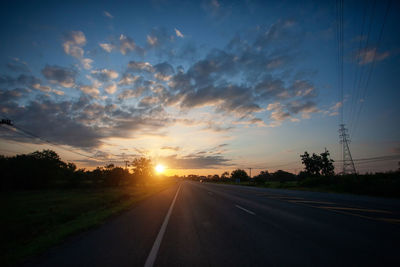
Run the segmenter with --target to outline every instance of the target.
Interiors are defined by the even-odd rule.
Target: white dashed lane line
[[[249,210],[238,205],[236,205],[234,206],[252,215],[257,215],[255,213]]]

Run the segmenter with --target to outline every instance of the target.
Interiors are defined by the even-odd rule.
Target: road
[[[65,242],[37,258],[30,260],[25,266],[145,266],[235,266],[380,266],[400,266],[400,201],[360,196],[272,189],[203,183],[187,181],[177,184],[141,202],[127,212],[94,229],[70,238]]]

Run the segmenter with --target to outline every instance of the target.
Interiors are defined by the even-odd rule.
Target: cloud
[[[79,89],[84,93],[88,95],[92,96],[96,98],[99,96],[100,92],[98,88],[96,86],[92,85],[83,85],[79,86]]]
[[[136,46],[135,42],[130,38],[122,34],[121,34],[119,39],[120,41],[120,45],[119,49],[121,53],[121,54],[125,55],[130,52],[135,50]]]
[[[147,43],[151,46],[156,46],[158,44],[158,40],[156,36],[153,36],[147,35]]]
[[[297,45],[300,40],[301,36],[298,31],[297,33],[295,28],[296,22],[290,19],[280,20],[273,24],[261,33],[257,38],[254,44],[256,48],[262,50],[269,49],[273,43],[281,45],[283,47],[293,47]],[[290,38],[292,42],[288,43],[286,40]]]
[[[7,111],[9,105],[13,106],[16,101],[20,100],[29,95],[29,94],[31,90],[23,88],[14,88],[16,89],[6,90],[0,90],[0,112],[4,113],[8,113]]]
[[[12,58],[14,59],[6,64],[6,65],[8,69],[14,72],[30,72],[30,70],[27,63],[23,61],[22,61],[18,58]]]
[[[213,121],[209,121],[207,122],[206,123],[206,127],[202,129],[205,130],[211,130],[213,132],[227,132],[233,129],[235,127],[229,126],[225,126],[218,123],[216,123]]]
[[[117,85],[114,83],[111,84],[105,87],[105,91],[109,94],[114,94],[117,90]]]
[[[342,102],[337,102],[326,110],[321,112],[323,112],[323,114],[330,116],[334,116],[339,115],[339,110],[341,106],[342,108]]]
[[[175,30],[174,28],[177,37],[184,38],[184,36],[181,32],[180,30],[179,32],[179,30],[175,28]]]
[[[84,68],[88,70],[92,68],[92,65],[91,65],[93,62],[93,60],[88,58],[82,58],[81,60],[81,64],[82,64]]]
[[[146,91],[146,88],[141,86],[142,87],[137,87],[134,89],[128,89],[119,94],[118,97],[120,100],[139,97]]]
[[[272,103],[267,106],[267,110],[270,111],[271,111],[270,118],[273,121],[269,126],[273,127],[278,126],[282,123],[282,121],[286,120],[291,118],[290,112],[284,111],[284,107],[278,102],[275,103]]]
[[[313,84],[312,85],[309,81],[303,80],[296,80],[292,85],[290,88],[291,91],[293,91],[296,97],[315,97],[316,95],[316,90]]]
[[[115,46],[111,44],[107,43],[99,43],[99,46],[104,50],[109,53],[115,48]]]
[[[314,100],[318,91],[312,82],[307,79],[307,75],[300,76],[293,72],[293,64],[297,57],[300,32],[295,21],[291,20],[280,20],[265,29],[261,28],[251,40],[242,40],[238,34],[230,41],[225,49],[213,49],[203,58],[193,63],[185,71],[181,68],[177,68],[177,72],[167,79],[158,79],[167,82],[169,93],[165,100],[164,104],[178,106],[184,110],[209,106],[213,108],[215,112],[219,112],[227,115],[233,115],[240,119],[236,123],[246,125],[266,126],[265,122],[260,118],[256,118],[253,114],[263,111],[269,104],[280,103],[279,106],[275,105],[270,106],[270,120],[280,122],[286,119],[294,121],[299,120],[296,115],[301,114],[302,118],[307,118],[313,113],[318,112]],[[159,78],[155,72],[154,77]],[[156,65],[152,68],[156,69]]]
[[[115,70],[107,69],[97,69],[99,70],[95,70],[91,71],[92,77],[93,77],[102,82],[107,82],[114,79],[118,78],[119,74]]]
[[[95,126],[88,126],[78,121],[75,116],[76,112],[73,103],[67,101],[63,102],[53,102],[49,100],[44,100],[40,102],[36,101],[28,102],[26,105],[20,106],[16,104],[9,106],[8,112],[7,112],[20,127],[44,139],[61,144],[69,145],[81,148],[90,148],[100,146],[102,137],[98,130]],[[32,142],[35,140],[23,138],[18,135],[14,135],[12,138],[21,141]]]
[[[86,58],[84,56],[84,49],[82,48],[86,43],[86,38],[83,32],[79,31],[71,31],[64,34],[64,42],[63,44],[64,52],[69,55],[79,60],[85,69],[90,69],[93,61],[92,59]]]
[[[165,81],[169,81],[172,77],[172,76],[175,72],[173,66],[166,62],[165,62],[154,65],[154,68],[153,68],[155,72],[154,77],[159,80]]]
[[[231,160],[219,155],[210,155],[204,156],[197,154],[195,155],[189,155],[181,157],[174,155],[169,156],[165,157],[162,157],[162,161],[167,163],[169,168],[174,169],[202,169],[217,168],[231,165],[229,164]]]
[[[315,113],[319,111],[316,106],[316,104],[312,101],[303,102],[297,101],[293,101],[289,103],[288,103],[287,107],[292,113],[296,114],[301,113],[303,118],[309,118],[311,113]]]
[[[40,83],[41,83],[41,80],[36,77],[32,75],[21,74],[17,77],[13,77],[8,75],[0,75],[0,85],[8,86],[9,87],[14,86],[18,86],[20,85],[32,88],[33,84]]]
[[[180,147],[176,146],[177,147],[168,146],[165,146],[161,147],[161,150],[166,150],[179,151],[180,149]]]
[[[362,50],[356,55],[356,59],[357,59],[359,65],[363,65],[368,64],[374,61],[381,61],[385,59],[390,56],[390,53],[388,51],[381,53],[380,54],[377,50],[377,48],[369,48],[371,49],[366,49]]]
[[[131,85],[135,83],[136,82],[141,79],[141,76],[137,75],[133,75],[129,73],[125,73],[127,74],[124,74],[118,83],[118,85]]]
[[[39,85],[41,84],[37,83],[32,85],[33,88],[46,93],[52,93],[62,96],[60,95],[64,95],[64,92],[59,90],[52,89],[51,87],[47,86]]]
[[[154,72],[154,69],[152,65],[148,62],[144,62],[130,61],[128,64],[128,69],[132,70],[133,71],[141,71]]]
[[[237,127],[250,127],[276,126],[286,120],[294,121],[308,117],[319,111],[316,100],[318,89],[305,75],[297,77],[295,72],[296,48],[292,46],[279,47],[282,41],[289,43],[292,37],[296,40],[295,23],[290,21],[282,21],[273,25],[269,29],[251,33],[253,37],[243,40],[237,34],[224,49],[211,49],[207,54],[181,66],[176,66],[174,61],[157,56],[158,52],[163,51],[179,37],[177,32],[155,29],[149,34],[156,42],[146,45],[146,49],[151,49],[155,56],[149,62],[138,59],[129,61],[124,71],[120,73],[109,68],[95,69],[84,74],[91,83],[82,84],[76,70],[55,65],[46,65],[42,71],[43,76],[49,81],[49,85],[34,76],[25,74],[14,77],[0,74],[0,85],[19,86],[48,93],[56,93],[53,88],[59,88],[53,85],[78,88],[83,93],[78,101],[65,101],[61,98],[49,97],[39,94],[34,102],[25,91],[12,91],[0,95],[9,99],[1,108],[6,109],[8,114],[31,111],[40,116],[44,110],[51,112],[67,112],[59,115],[55,114],[48,119],[75,120],[78,125],[73,130],[79,130],[82,126],[87,132],[95,131],[93,136],[87,139],[82,143],[90,143],[89,147],[98,146],[104,138],[114,137],[133,138],[149,134],[162,134],[165,127],[187,120],[185,125],[189,124],[204,132],[211,131],[225,134]],[[202,153],[173,158],[182,166],[196,166],[200,168],[228,164],[229,160],[214,154]],[[82,32],[71,32],[65,37],[64,52],[90,65],[92,60],[85,58],[83,47],[87,41]],[[107,53],[118,48],[123,55],[135,51],[139,48],[133,40],[121,34],[119,41],[99,44]],[[204,107],[201,114],[207,114],[198,121],[189,119],[197,110],[186,116],[185,112]],[[59,133],[55,136],[59,142],[66,144],[78,143]],[[59,127],[55,122],[48,127]],[[18,99],[22,99],[19,104],[15,103]],[[32,127],[26,121],[26,126]],[[57,110],[56,105],[62,106]]]
[[[104,10],[103,15],[111,19],[112,19],[115,17],[108,12],[109,11],[105,11]]]
[[[46,79],[50,81],[51,83],[58,84],[64,87],[70,88],[75,86],[75,79],[77,74],[74,70],[67,68],[61,67],[56,65],[50,66],[52,65],[46,65],[44,69],[42,69],[42,73]]]

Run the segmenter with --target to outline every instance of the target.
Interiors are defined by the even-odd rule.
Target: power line
[[[359,70],[360,69],[357,65],[361,55],[361,51],[364,35],[364,28],[367,11],[368,4],[366,3],[365,3],[363,12],[363,16],[361,28],[361,33],[359,37],[359,46],[358,44],[357,54],[354,59],[355,59],[354,62],[356,64],[355,75],[353,85],[351,92],[351,100],[350,111],[350,115],[349,119],[351,119],[351,115],[353,112],[354,105],[356,104],[355,102],[355,98],[356,86],[358,78]]]
[[[400,155],[385,155],[383,156],[379,156],[375,157],[365,158],[353,159],[353,161],[358,162],[363,161],[378,160],[376,161],[381,160],[388,160],[399,159],[400,157]],[[336,160],[338,161],[334,161],[337,162],[343,162],[340,160]]]
[[[11,127],[15,129],[17,131],[11,131],[13,132],[28,138],[38,139],[46,143],[59,148],[73,153],[98,162],[105,162],[103,163],[110,162],[122,162],[125,160],[118,160],[112,159],[102,160],[98,159],[95,155],[88,155],[75,150],[63,146],[57,143],[50,141],[35,134],[29,131],[15,125],[10,122],[12,121],[8,119],[9,123],[2,123],[0,126],[6,125]],[[111,153],[107,153],[117,158],[120,157],[116,155]],[[12,130],[9,128],[4,126],[5,129]]]
[[[100,160],[92,156],[87,155],[79,152],[62,146],[56,143],[52,142],[37,135],[33,133],[15,125],[8,125],[19,131],[18,133],[22,134],[26,137],[35,138],[40,140],[46,143],[51,145],[62,149],[76,154],[84,157],[92,159],[96,161],[100,161]]]
[[[366,43],[362,50],[365,54],[368,50],[368,46],[369,46],[371,32],[374,19],[376,0],[374,0],[373,5],[372,7],[369,21],[370,21],[367,34]],[[364,72],[365,68],[364,65],[361,69],[361,70],[357,85],[355,92],[355,104],[354,106],[357,106],[358,98],[359,100],[359,95],[361,90],[362,82],[364,79]],[[352,111],[350,115],[350,129],[352,128],[354,119],[355,112],[356,112],[354,107],[353,107]]]
[[[362,111],[363,105],[365,101],[365,98],[367,93],[370,80],[376,63],[376,55],[378,52],[382,39],[384,29],[386,22],[390,9],[391,4],[391,0],[388,0],[386,11],[384,15],[383,21],[379,34],[378,40],[373,56],[372,65],[368,74],[365,86],[364,87],[363,98],[362,98],[364,101],[361,102],[360,107],[357,114],[354,126],[353,133],[354,135],[354,133],[357,128],[360,115]]]

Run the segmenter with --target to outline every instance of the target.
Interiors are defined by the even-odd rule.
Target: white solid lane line
[[[238,205],[235,205],[236,207],[250,214],[255,215],[255,213]]]
[[[170,207],[165,218],[158,234],[151,250],[149,255],[148,256],[144,266],[147,267],[152,267],[154,264],[160,246],[167,227],[168,222],[174,206],[177,197],[180,189],[181,188],[181,184],[180,184],[175,195]]]

